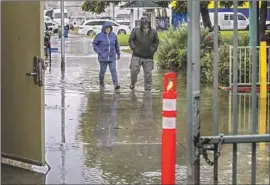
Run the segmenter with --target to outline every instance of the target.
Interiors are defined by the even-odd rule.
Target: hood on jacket
[[[141,17],[140,22],[141,29],[144,23],[149,23],[149,28],[151,28],[151,21],[149,17],[145,16]]]
[[[102,27],[102,32],[105,32],[106,28],[111,27],[111,32],[113,29],[113,24],[111,22],[107,21],[105,22],[104,23]]]

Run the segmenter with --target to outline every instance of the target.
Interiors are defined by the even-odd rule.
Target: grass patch
[[[233,44],[233,31],[221,31],[221,33],[224,43],[231,45]],[[119,46],[129,46],[128,42],[129,34],[125,34],[127,35],[117,35],[118,40],[119,44]],[[248,31],[238,31],[238,38],[248,36]],[[165,31],[161,31],[163,32],[158,32],[159,38],[162,39],[164,37]],[[92,35],[88,37],[93,39],[94,39],[94,37],[96,36]],[[124,51],[127,52],[132,52],[130,51]]]
[[[129,34],[125,34],[127,35],[117,35],[119,46],[129,46],[128,42]],[[158,32],[159,38],[162,38],[164,34],[164,32]],[[89,38],[94,39],[95,37],[96,36],[93,35],[89,36]]]
[[[78,29],[78,27],[74,27],[71,31],[70,29],[69,31],[74,34],[78,34],[79,27]]]
[[[231,45],[233,45],[233,31],[222,31],[220,32],[221,34],[222,38],[224,42],[225,43]],[[238,38],[245,37],[247,37],[249,33],[248,31],[238,31]]]

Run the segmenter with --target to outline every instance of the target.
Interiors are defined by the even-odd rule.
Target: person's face
[[[149,23],[143,23],[143,28],[148,29],[149,27]]]
[[[111,31],[111,27],[107,27],[105,30],[106,33],[110,33]]]

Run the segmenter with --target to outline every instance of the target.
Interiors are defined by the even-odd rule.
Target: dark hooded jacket
[[[156,30],[152,28],[151,27],[150,21],[146,20],[142,21],[141,22],[141,26],[139,27],[133,28],[129,38],[129,45],[130,47],[133,51],[133,56],[134,56],[147,59],[153,59],[154,54],[157,50],[159,42],[159,40],[158,35]],[[149,31],[146,35],[143,31],[142,24],[147,21],[150,25],[149,27]]]
[[[111,27],[112,29],[113,24],[109,22],[105,22],[103,25],[102,30],[100,33],[98,33],[93,41],[93,47],[94,51],[98,54],[98,60],[101,61],[115,61],[116,59],[116,55],[120,56],[120,49],[118,44],[117,37],[115,33],[111,31],[108,35],[105,31],[105,30],[107,27]]]

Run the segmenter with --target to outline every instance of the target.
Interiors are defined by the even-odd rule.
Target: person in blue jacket
[[[97,34],[93,41],[93,46],[94,50],[98,55],[98,60],[100,64],[100,68],[99,77],[100,87],[103,88],[105,87],[104,82],[104,78],[107,67],[108,65],[111,73],[112,79],[115,89],[120,89],[120,85],[118,84],[118,80],[116,66],[116,60],[120,60],[120,49],[118,43],[117,37],[115,33],[113,31],[112,23],[106,21],[103,25],[101,32]]]

